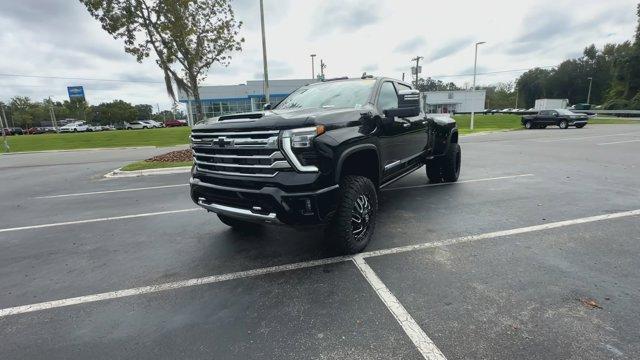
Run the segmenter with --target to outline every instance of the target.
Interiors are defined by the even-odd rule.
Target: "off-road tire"
[[[245,221],[224,215],[220,214],[216,214],[221,222],[230,227],[234,230],[241,231],[254,231],[260,228],[262,224]]]
[[[446,153],[444,156],[427,161],[426,166],[426,173],[431,183],[451,182],[455,182],[458,180],[461,166],[461,149],[459,143],[451,143]]]
[[[345,176],[342,180],[340,186],[340,200],[336,211],[326,229],[325,233],[329,240],[333,242],[340,253],[347,254],[354,254],[362,251],[368,244],[374,232],[376,223],[378,202],[376,188],[370,179],[362,176]],[[366,226],[359,236],[354,235],[354,231],[353,218],[356,207],[356,202],[364,196],[367,200],[370,207],[366,221]]]

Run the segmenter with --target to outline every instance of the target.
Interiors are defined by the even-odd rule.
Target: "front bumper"
[[[309,192],[287,192],[273,186],[265,186],[260,189],[239,188],[208,183],[193,177],[190,181],[191,187],[191,199],[198,205],[212,212],[247,221],[276,224],[297,225],[315,225],[325,223],[335,210],[338,202],[339,186],[335,185]]]

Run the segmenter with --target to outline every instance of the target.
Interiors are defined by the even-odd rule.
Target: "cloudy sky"
[[[464,85],[470,85],[475,41],[487,41],[480,49],[478,73],[493,73],[478,76],[479,85],[514,80],[521,72],[511,70],[554,65],[569,57],[577,57],[588,44],[602,45],[609,42],[621,42],[632,38],[636,23],[635,8],[638,0],[529,0],[507,1],[347,0],[264,0],[265,5],[270,79],[310,78],[311,74],[310,54],[315,53],[327,63],[327,77],[358,76],[365,72],[399,78],[410,71],[411,59],[417,55],[424,56],[423,74]],[[18,94],[38,100],[49,96],[58,100],[65,99],[67,85],[83,85],[90,104],[119,99],[137,103],[159,104],[160,108],[169,108],[170,102],[162,82],[162,74],[152,60],[140,64],[122,50],[122,44],[106,34],[77,0],[4,0],[0,14],[0,99],[5,101]],[[237,17],[244,22],[242,34],[246,41],[242,52],[235,54],[229,68],[211,68],[205,85],[236,84],[262,77],[262,66],[258,0],[232,0]],[[42,77],[6,76],[25,75]]]

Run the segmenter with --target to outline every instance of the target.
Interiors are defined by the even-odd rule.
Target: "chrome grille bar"
[[[193,150],[192,152],[194,156],[198,156],[212,158],[236,159],[250,159],[261,160],[274,159],[272,160],[279,159],[285,159],[282,153],[278,151],[274,152],[270,155],[237,155],[215,154],[209,154],[199,153]]]
[[[248,165],[227,163],[209,162],[199,160],[195,159],[195,163],[197,164],[210,166],[225,167],[243,168],[250,169],[252,168],[257,169],[281,169],[290,168],[289,162],[285,161],[278,161],[274,162],[270,165]]]

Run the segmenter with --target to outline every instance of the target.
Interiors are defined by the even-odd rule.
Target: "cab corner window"
[[[398,99],[396,91],[393,83],[389,82],[385,82],[382,86],[380,92],[378,101],[378,105],[379,109],[383,111],[386,110],[396,108],[398,107]]]

